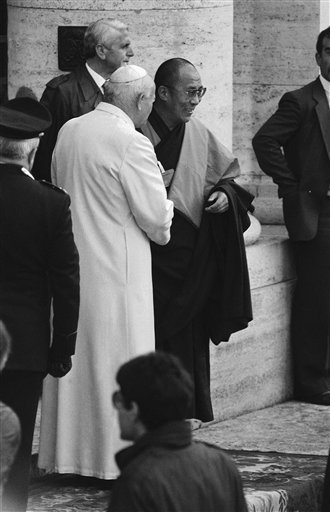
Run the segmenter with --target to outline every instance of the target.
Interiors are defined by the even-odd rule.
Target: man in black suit
[[[58,133],[63,124],[70,119],[92,111],[103,98],[103,84],[117,68],[128,63],[130,58],[134,55],[128,33],[128,27],[117,19],[102,19],[92,23],[87,27],[84,37],[84,56],[87,62],[70,73],[59,76],[48,82],[40,100],[42,104],[46,106],[51,113],[53,119],[51,127],[47,131],[41,141],[33,169],[33,174],[36,179],[44,179],[51,181],[50,169],[52,154],[57,138]]]
[[[33,98],[16,98],[0,108],[0,316],[12,338],[12,349],[5,369],[0,376],[0,399],[15,411],[20,420],[22,433],[21,445],[7,480],[3,497],[3,511],[26,511],[32,442],[36,415],[43,379],[48,372],[55,377],[64,376],[71,368],[71,356],[74,352],[79,308],[79,264],[77,250],[73,239],[69,197],[66,192],[48,183],[37,182],[30,173],[39,142],[39,135],[51,124],[51,117],[47,109]],[[53,312],[51,337],[50,316],[51,304]]]
[[[279,197],[283,197],[283,206],[284,218],[293,247],[296,265],[297,280],[293,303],[291,327],[293,352],[295,397],[308,402],[330,406],[330,208],[330,26],[319,34],[316,47],[316,61],[320,69],[320,77],[300,89],[284,94],[280,101],[278,109],[260,129],[253,139],[253,145],[260,167],[266,174],[270,175],[278,186]]]

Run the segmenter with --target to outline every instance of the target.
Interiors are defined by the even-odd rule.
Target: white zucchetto
[[[135,81],[143,78],[149,74],[141,67],[134,65],[129,64],[129,65],[122,66],[115,71],[114,72],[107,81],[111,83],[127,83]]]

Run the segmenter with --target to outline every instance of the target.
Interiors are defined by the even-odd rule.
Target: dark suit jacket
[[[36,157],[32,173],[37,179],[44,179],[51,181],[50,167],[51,163],[52,153],[56,143],[58,133],[60,129],[69,119],[80,116],[93,110],[102,99],[102,94],[99,88],[88,72],[85,66],[81,66],[71,73],[57,77],[48,82],[41,98],[41,103],[48,108],[52,115],[53,121],[51,126],[42,138],[40,144]]]
[[[62,190],[49,184],[39,183],[23,173],[20,166],[0,163],[0,317],[4,322],[12,338],[12,351],[5,369],[37,371],[46,371],[49,357],[66,356],[74,353],[79,304],[79,270],[78,253],[73,239],[69,196]],[[50,352],[50,299],[53,299],[53,344]]]
[[[296,240],[308,240],[315,237],[317,229],[319,212],[330,183],[330,112],[326,95],[319,78],[300,89],[284,94],[279,103],[279,108],[274,114],[259,130],[252,141],[259,165],[264,172],[271,177],[278,186],[279,197],[283,197],[283,209],[285,222],[291,239]]]

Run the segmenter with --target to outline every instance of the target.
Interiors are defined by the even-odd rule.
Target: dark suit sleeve
[[[302,114],[301,109],[297,100],[291,93],[286,93],[280,101],[278,109],[259,130],[252,140],[252,144],[259,164],[263,172],[272,177],[274,182],[279,186],[279,196],[282,197],[297,190],[297,180],[289,166],[282,149],[289,140],[296,134],[300,127],[302,122]]]
[[[77,249],[73,239],[71,214],[69,209],[70,201],[68,194],[62,195],[62,207],[59,214],[49,257],[49,272],[53,302],[53,338],[51,350],[51,358],[60,358],[74,353],[79,310],[79,258]]]

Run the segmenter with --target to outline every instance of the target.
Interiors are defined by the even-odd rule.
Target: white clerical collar
[[[97,85],[100,89],[103,95],[104,92],[103,87],[104,82],[105,84],[105,79],[99,74],[94,71],[86,62],[85,64],[87,70]]]
[[[324,89],[326,93],[329,104],[330,106],[330,82],[327,80],[321,75],[320,76],[320,80]]]

